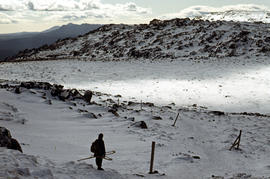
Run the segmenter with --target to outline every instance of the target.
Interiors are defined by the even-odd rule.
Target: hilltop
[[[184,19],[160,20],[154,19],[148,24],[133,25],[115,24],[105,25],[82,36],[60,40],[50,45],[45,45],[39,48],[23,51],[6,61],[44,60],[67,59],[106,60],[148,59],[175,59],[184,58],[199,59],[236,57],[244,57],[269,56],[270,48],[270,37],[268,34],[269,24],[258,22],[253,23],[249,22],[217,21],[199,20],[186,18]]]

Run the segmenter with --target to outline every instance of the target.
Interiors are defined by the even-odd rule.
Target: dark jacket
[[[94,154],[95,157],[98,156],[104,157],[106,152],[105,149],[104,141],[102,139],[98,139],[95,141],[97,144],[97,150]]]

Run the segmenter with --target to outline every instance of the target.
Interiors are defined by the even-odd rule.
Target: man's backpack
[[[90,150],[92,151],[90,152],[96,153],[98,149],[98,146],[97,141],[94,141],[91,146]]]

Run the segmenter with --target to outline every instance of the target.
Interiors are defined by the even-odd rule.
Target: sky
[[[0,0],[0,34],[5,33],[10,33],[28,31],[42,31],[57,25],[63,25],[69,23],[81,24],[82,23],[102,24],[115,23],[124,23],[128,24],[149,23],[153,18],[164,19],[199,16],[212,11],[222,11],[234,9],[249,10],[255,11],[259,10],[266,11],[270,11],[270,0],[187,0],[107,0]]]

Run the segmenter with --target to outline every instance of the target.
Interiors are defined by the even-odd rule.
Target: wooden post
[[[177,120],[179,115],[179,113],[178,113],[173,125],[171,126],[175,126]]]
[[[234,147],[236,146],[236,149],[240,149],[239,148],[241,137],[242,130],[240,130],[239,136],[238,136],[232,145],[229,150],[230,150]]]
[[[239,148],[241,137],[242,130],[240,130],[240,135],[239,133],[237,146],[236,148],[239,149]]]
[[[149,174],[153,174],[153,167],[154,157],[155,147],[155,143],[153,140],[152,145],[151,158],[150,165],[150,169]]]
[[[141,101],[141,105],[140,106],[142,111],[142,99]]]

